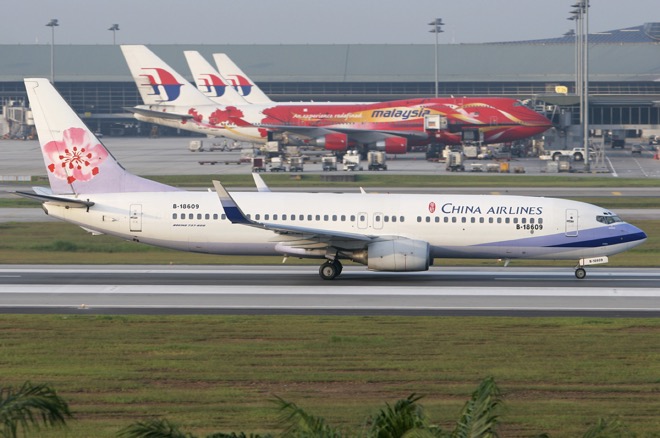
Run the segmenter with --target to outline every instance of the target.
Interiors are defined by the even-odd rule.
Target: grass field
[[[619,418],[641,437],[660,437],[660,349],[660,323],[659,319],[404,317],[205,316],[65,316],[1,315],[0,326],[2,352],[0,374],[3,385],[17,385],[26,380],[51,383],[70,404],[76,418],[68,432],[43,433],[43,437],[110,437],[129,423],[160,415],[201,436],[214,431],[277,431],[273,396],[280,396],[335,424],[357,430],[368,416],[382,407],[414,392],[425,397],[420,401],[433,421],[448,428],[477,384],[486,376],[494,376],[505,397],[500,437],[527,437],[546,431],[553,437],[577,437],[600,417]]]

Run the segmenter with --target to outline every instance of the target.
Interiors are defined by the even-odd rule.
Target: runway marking
[[[269,296],[356,296],[436,296],[440,297],[453,296],[480,296],[571,297],[645,297],[660,298],[660,290],[656,288],[605,288],[599,287],[574,289],[570,288],[539,287],[519,288],[494,287],[486,289],[481,287],[469,287],[417,286],[413,288],[409,286],[362,286],[357,293],[355,287],[338,285],[329,292],[328,289],[310,290],[308,286],[250,286],[251,292],[239,291],[242,286],[218,286],[214,285],[188,286],[182,291],[181,285],[72,285],[4,285],[0,297],[8,294],[81,295],[101,295],[105,294],[120,295],[201,295],[252,296],[258,295]]]

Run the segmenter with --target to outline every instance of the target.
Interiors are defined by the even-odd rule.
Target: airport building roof
[[[191,79],[183,54],[183,50],[198,50],[211,61],[213,53],[222,52],[226,53],[256,82],[434,82],[434,44],[394,45],[350,44],[330,45],[148,45],[152,50],[183,75]],[[574,35],[569,34],[559,38],[501,43],[469,44],[442,44],[438,45],[440,82],[565,82],[574,80]],[[660,81],[660,23],[648,23],[632,28],[590,34],[590,81]],[[70,82],[127,82],[132,80],[118,45],[55,45],[55,81]],[[25,77],[50,77],[50,44],[33,45],[0,45],[0,82],[20,82]]]

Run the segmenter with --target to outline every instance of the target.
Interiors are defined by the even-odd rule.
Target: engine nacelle
[[[346,151],[348,144],[348,139],[346,134],[338,133],[331,133],[315,139],[315,144],[323,147],[327,150],[336,151]]]
[[[401,238],[387,241],[380,241],[369,244],[367,251],[367,265],[369,269],[380,271],[427,271],[431,263],[430,256],[430,246],[428,242]]]
[[[379,150],[383,150],[387,153],[392,154],[403,154],[407,153],[407,139],[399,137],[390,137],[376,142],[376,148]]]

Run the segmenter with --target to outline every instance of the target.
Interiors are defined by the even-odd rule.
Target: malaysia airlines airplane
[[[608,256],[633,248],[647,239],[643,231],[621,220],[616,214],[595,205],[560,199],[512,196],[416,194],[271,193],[258,177],[259,192],[229,194],[219,182],[213,181],[215,191],[190,192],[135,176],[122,167],[66,103],[47,79],[24,79],[51,188],[39,188],[32,192],[15,192],[20,195],[41,201],[47,214],[79,226],[95,234],[106,234],[137,242],[192,252],[234,255],[276,255],[323,260],[318,272],[323,280],[332,280],[342,273],[342,260],[352,260],[377,271],[425,271],[438,258],[559,259],[578,260],[574,275],[584,279],[586,272],[583,266],[608,262]]]
[[[384,150],[389,153],[407,153],[408,146],[425,145],[432,143],[459,144],[467,133],[486,143],[508,142],[530,137],[543,132],[551,126],[550,121],[513,98],[463,98],[413,99],[374,103],[329,104],[295,103],[248,104],[244,105],[221,105],[211,101],[195,87],[144,46],[124,46],[122,51],[145,104],[131,109],[138,120],[211,135],[228,137],[237,140],[263,143],[283,135],[305,137],[310,143],[334,151],[344,151],[350,147],[363,147]],[[447,126],[439,129],[427,129],[426,120],[436,120],[436,126],[440,128],[440,119],[447,120]]]

